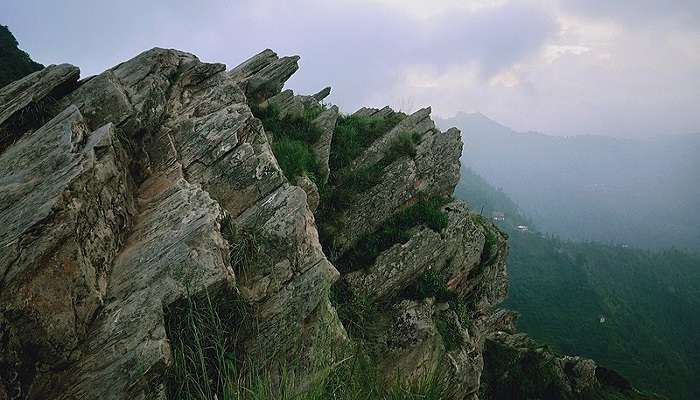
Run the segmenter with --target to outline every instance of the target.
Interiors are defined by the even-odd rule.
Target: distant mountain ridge
[[[522,314],[517,326],[540,342],[551,346],[557,351],[593,358],[603,366],[614,368],[644,390],[656,391],[674,399],[696,399],[700,397],[700,386],[695,378],[700,370],[700,318],[696,310],[700,307],[700,258],[677,250],[650,252],[631,247],[590,242],[583,243],[563,240],[539,232],[527,216],[522,214],[519,206],[502,191],[495,188],[471,169],[463,167],[460,180],[455,190],[455,197],[466,201],[483,215],[490,216],[495,212],[503,213],[503,221],[495,221],[509,236],[508,272],[509,276],[509,295],[503,305]],[[523,233],[516,228],[522,224],[529,225],[529,232]]]
[[[469,114],[461,113],[452,118],[438,121],[441,126],[455,126],[461,129],[465,146],[462,162],[513,198],[543,231],[554,233],[564,238],[630,244],[646,248],[659,249],[673,247],[700,250],[700,214],[696,211],[700,203],[700,185],[696,184],[700,169],[700,134],[670,135],[644,139],[630,139],[599,136],[582,136],[560,137],[531,132],[518,133],[478,113]]]

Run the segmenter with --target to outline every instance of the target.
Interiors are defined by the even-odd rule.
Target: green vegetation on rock
[[[322,134],[321,130],[311,122],[319,113],[309,111],[301,115],[287,115],[280,117],[278,110],[272,106],[261,108],[252,106],[251,109],[256,117],[262,121],[265,131],[271,134],[273,139],[271,146],[280,167],[289,181],[294,183],[296,178],[306,174],[311,180],[318,184],[318,179],[320,175],[318,162],[314,156],[311,145],[319,139]]]
[[[246,331],[254,331],[255,327],[243,302],[231,301],[232,296],[217,296],[208,292],[198,295],[190,295],[170,306],[166,311],[166,327],[172,350],[172,364],[166,377],[168,398],[182,400],[210,400],[216,398],[224,400],[361,400],[370,399],[393,400],[443,400],[451,386],[441,374],[436,373],[412,383],[396,380],[387,384],[377,363],[361,347],[337,350],[343,357],[318,368],[318,376],[309,382],[297,382],[292,372],[294,368],[279,364],[272,366],[242,358],[244,347],[237,340]]]
[[[356,245],[346,252],[341,258],[336,261],[336,266],[340,272],[347,272],[362,269],[372,264],[379,254],[398,243],[404,243],[410,239],[410,229],[420,225],[424,225],[438,233],[447,226],[448,217],[440,208],[449,201],[443,198],[420,196],[416,203],[400,211],[386,220],[379,229],[371,233],[364,235],[357,241]]]
[[[406,116],[401,113],[394,113],[389,116],[384,118],[360,116],[355,115],[343,116],[341,115],[338,119],[333,137],[332,149],[329,160],[331,170],[339,170],[347,166],[375,141],[398,124]]]

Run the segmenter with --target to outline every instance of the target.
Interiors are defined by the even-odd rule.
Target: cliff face
[[[178,372],[190,362],[186,352],[192,338],[224,338],[220,353],[240,365],[255,365],[279,384],[292,380],[293,390],[304,391],[325,371],[361,354],[374,361],[383,381],[415,383],[435,375],[449,383],[442,397],[470,399],[501,398],[493,388],[501,380],[502,364],[484,373],[484,354],[494,341],[515,349],[506,339],[513,315],[493,308],[506,297],[506,237],[467,206],[450,198],[458,179],[462,144],[458,130],[437,131],[427,108],[408,116],[389,109],[362,109],[348,116],[322,103],[330,88],[306,97],[281,88],[297,68],[298,57],[281,57],[268,49],[227,72],[225,65],[203,63],[189,53],[154,48],[97,76],[79,80],[78,68],[68,65],[50,66],[0,90],[0,398],[67,399],[177,398],[182,387]],[[565,392],[575,396],[606,385],[597,378],[595,363],[586,361],[572,373],[583,376]],[[224,391],[218,377],[208,384],[212,397]],[[216,311],[216,318],[193,317],[204,306]],[[213,372],[208,368],[187,376]]]

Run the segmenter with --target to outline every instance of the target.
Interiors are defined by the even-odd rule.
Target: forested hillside
[[[461,181],[454,193],[490,217],[493,211],[504,212],[505,220],[497,223],[509,234],[510,248],[508,262],[510,279],[509,296],[504,305],[521,313],[519,327],[540,341],[564,353],[574,353],[595,359],[602,365],[616,369],[631,379],[633,383],[643,389],[656,391],[673,399],[700,399],[700,384],[697,379],[700,369],[700,258],[675,249],[653,252],[620,245],[609,245],[593,242],[572,242],[537,233],[530,222],[520,214],[518,207],[505,193],[494,188],[471,170],[463,168]],[[529,223],[529,232],[520,232],[513,227]]]
[[[33,61],[28,54],[18,48],[18,42],[9,30],[7,26],[0,25],[0,87],[4,86],[14,81],[42,68],[42,65]]]

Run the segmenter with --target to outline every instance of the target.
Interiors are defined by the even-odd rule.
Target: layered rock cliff
[[[268,49],[228,71],[224,65],[203,63],[190,53],[154,48],[99,75],[80,80],[76,66],[52,65],[0,89],[0,399],[152,399],[179,398],[191,376],[206,378],[204,398],[222,398],[227,389],[222,376],[232,371],[211,368],[210,354],[265,373],[274,384],[301,394],[328,372],[360,357],[372,360],[382,383],[403,382],[410,386],[438,376],[444,387],[440,397],[458,399],[505,398],[499,384],[519,385],[511,369],[528,368],[517,349],[528,348],[512,330],[512,314],[494,309],[506,296],[507,278],[505,263],[507,238],[497,228],[451,196],[457,182],[462,145],[459,130],[438,131],[427,107],[409,115],[392,110],[364,108],[348,115],[323,102],[331,88],[300,96],[282,86],[297,69],[299,57],[279,57]],[[588,360],[564,359],[551,379],[555,398],[578,398],[610,387],[610,377]],[[203,370],[177,375],[192,364],[188,345],[210,338],[222,346],[201,346]],[[488,356],[505,349],[508,362],[490,362]],[[617,386],[614,393],[636,393]]]

